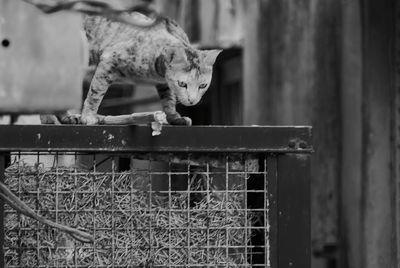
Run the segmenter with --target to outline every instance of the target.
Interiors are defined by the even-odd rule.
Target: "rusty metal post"
[[[310,258],[310,241],[311,237],[310,218],[310,155],[304,154],[299,155],[291,154],[278,155],[277,171],[278,179],[278,239],[277,243],[278,253],[278,262],[279,268],[298,268],[311,267]]]

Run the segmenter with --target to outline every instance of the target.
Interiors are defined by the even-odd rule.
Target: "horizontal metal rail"
[[[17,125],[13,126],[0,126],[0,151],[6,152],[13,151],[42,151],[89,152],[208,152],[260,152],[283,153],[311,153],[313,149],[311,143],[311,127],[286,127],[256,126],[248,127],[236,126],[193,126],[189,127],[177,126],[164,126],[161,135],[153,137],[151,128],[147,126],[97,126],[65,125]]]

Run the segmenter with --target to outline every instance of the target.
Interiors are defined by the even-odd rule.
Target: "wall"
[[[397,219],[398,209],[396,205],[398,198],[396,175],[394,171],[396,157],[394,139],[395,129],[395,98],[396,94],[394,85],[395,71],[395,1],[380,2],[369,0],[363,0],[360,5],[356,2],[343,2],[344,13],[343,20],[345,38],[343,39],[342,108],[344,126],[343,131],[343,146],[341,196],[343,239],[347,249],[347,267],[398,267],[397,230]]]
[[[313,131],[315,151],[312,157],[312,249],[315,256],[335,258],[329,255],[339,242],[338,217],[338,184],[340,176],[340,139],[341,133],[340,92],[340,42],[340,4],[336,1],[250,1],[246,7],[246,24],[244,50],[244,124],[289,125],[313,125]],[[314,268],[323,261],[314,258]]]

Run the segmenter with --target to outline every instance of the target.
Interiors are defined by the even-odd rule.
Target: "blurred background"
[[[395,0],[380,1],[368,0],[181,0],[154,0],[153,5],[163,14],[173,18],[185,29],[192,43],[203,49],[223,48],[224,52],[219,57],[215,66],[213,82],[202,102],[194,107],[178,107],[181,113],[192,118],[195,125],[313,125],[314,151],[312,158],[312,180],[311,187],[312,233],[311,242],[312,268],[358,268],[399,267],[400,263],[400,197],[400,34],[400,4]],[[132,86],[120,84],[109,90],[100,110],[100,114],[122,114],[134,112],[160,110],[160,105],[156,91],[145,85]],[[24,123],[35,123],[34,119],[27,119]]]
[[[224,48],[215,67],[213,84],[202,103],[195,107],[180,110],[192,117],[195,124],[240,125],[313,125],[314,151],[312,158],[312,239],[312,268],[357,268],[400,267],[399,239],[400,133],[400,92],[399,87],[400,63],[400,4],[394,0],[383,1],[365,0],[253,0],[249,1],[237,0],[201,1],[197,0],[159,0],[153,2],[162,13],[174,18],[184,27],[192,42],[203,48]],[[149,109],[140,103],[135,109]]]
[[[400,33],[400,4],[393,0],[384,1],[364,0],[253,0],[249,1],[237,0],[201,1],[197,0],[159,0],[154,2],[163,14],[173,17],[184,27],[192,42],[203,48],[223,47],[224,51],[219,57],[214,73],[214,82],[201,105],[180,110],[192,117],[195,124],[248,125],[313,125],[314,151],[312,159],[312,268],[399,267],[399,181],[399,163],[400,93],[399,87]]]

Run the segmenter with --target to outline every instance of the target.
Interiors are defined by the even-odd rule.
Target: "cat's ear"
[[[223,50],[216,49],[214,50],[203,50],[202,52],[204,59],[205,64],[208,65],[213,65],[215,62],[217,57],[222,51]]]

